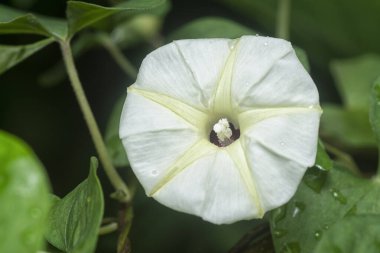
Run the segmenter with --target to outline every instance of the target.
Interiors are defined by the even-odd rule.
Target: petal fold
[[[187,168],[153,196],[156,199],[163,204],[176,210],[201,216],[204,220],[212,222],[216,224],[229,224],[244,219],[250,219],[258,216],[259,211],[252,200],[252,196],[248,192],[246,186],[239,172],[231,158],[226,151],[219,151],[201,158],[196,161]]]
[[[317,105],[319,102],[318,92],[313,81],[298,59],[289,42],[279,39],[257,36],[245,36],[240,39],[232,81],[232,86],[233,102],[236,110],[241,111],[247,110],[251,108],[265,108],[291,106],[306,106]]]
[[[167,95],[185,102],[199,109],[204,109],[209,107],[211,97],[218,79],[219,79],[227,56],[229,52],[228,43],[229,39],[206,39],[202,40],[186,40],[176,41],[166,45],[150,53],[144,60],[141,66],[136,83],[137,87],[148,90]]]

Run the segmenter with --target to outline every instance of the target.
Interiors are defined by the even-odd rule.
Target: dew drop
[[[294,204],[294,208],[292,213],[292,217],[294,218],[296,217],[305,210],[306,207],[304,203],[296,201]]]
[[[324,230],[328,230],[329,229],[329,225],[325,224],[323,227]]]
[[[298,242],[287,242],[289,243],[285,243],[280,251],[280,253],[300,253],[301,251],[300,246]]]
[[[342,204],[346,204],[347,202],[347,200],[345,196],[338,190],[334,188],[331,188],[330,191],[334,199],[338,201]]]
[[[231,40],[228,44],[229,45],[229,49],[232,50],[235,48],[236,41],[235,40]]]
[[[286,144],[284,142],[280,142],[280,145],[283,146]]]
[[[314,237],[315,239],[319,240],[320,239],[322,235],[322,231],[318,230],[316,232],[315,230]]]
[[[273,210],[272,213],[272,217],[274,224],[274,226],[276,226],[278,222],[279,222],[285,218],[287,210],[286,207],[286,205],[284,205],[278,208]]]
[[[273,233],[276,238],[280,238],[286,235],[287,233],[287,231],[283,229],[275,229],[273,232]]]
[[[254,36],[259,37],[259,34],[258,33]]]
[[[317,165],[316,166],[309,168],[305,174],[304,179],[305,184],[316,193],[320,193],[320,192],[324,185],[326,181],[328,173],[327,170],[323,169],[321,166]]]
[[[268,46],[268,42],[264,42],[264,46]]]
[[[88,196],[86,200],[87,202],[87,203],[91,202],[91,198],[89,197]]]
[[[153,176],[157,176],[158,175],[158,171],[155,169],[154,168],[151,172],[152,177]]]

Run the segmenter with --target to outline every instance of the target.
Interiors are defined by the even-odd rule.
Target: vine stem
[[[115,198],[122,202],[128,202],[130,199],[130,195],[129,190],[127,186],[118,173],[114,167],[108,153],[104,142],[95,119],[92,111],[85,94],[76,69],[70,45],[70,41],[62,41],[60,43],[64,61],[68,74],[70,81],[79,104],[86,122],[96,149],[106,174],[116,191]]]
[[[98,36],[99,41],[111,55],[120,67],[127,75],[133,79],[137,79],[137,71],[135,67],[133,65],[125,56],[121,50],[111,39],[107,34],[99,33]]]
[[[289,30],[290,18],[291,0],[279,0],[277,15],[276,34],[277,37],[282,39],[289,40]]]
[[[105,235],[113,232],[117,230],[118,228],[118,224],[115,222],[108,224],[99,228],[99,230],[98,234],[101,235]]]

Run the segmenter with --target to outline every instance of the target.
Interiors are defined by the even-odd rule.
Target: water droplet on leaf
[[[322,234],[323,233],[319,230],[318,230],[316,231],[315,231],[314,235],[315,239],[319,240],[321,238]]]
[[[320,193],[321,190],[326,181],[328,173],[326,170],[325,170],[320,166],[316,165],[308,169],[304,177],[304,183],[310,188],[317,193]]]
[[[268,42],[264,42],[264,46],[268,46]]]
[[[292,213],[292,217],[294,218],[296,217],[305,210],[306,207],[304,203],[296,201],[294,203],[294,208]]]
[[[274,226],[276,226],[278,222],[279,222],[285,218],[286,214],[286,205],[284,205],[280,207],[273,210],[272,213],[272,218],[274,222]]]
[[[273,233],[276,238],[280,238],[287,234],[287,231],[283,229],[275,229],[273,232]]]
[[[347,200],[345,196],[338,190],[334,188],[331,188],[330,191],[334,199],[338,201],[342,204],[346,204],[347,202]]]

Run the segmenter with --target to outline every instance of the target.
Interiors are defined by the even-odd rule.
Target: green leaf
[[[346,171],[335,168],[325,173],[318,173],[318,168],[314,167],[309,169],[293,198],[285,205],[272,211],[270,215],[270,219],[274,243],[277,252],[294,252],[292,251],[285,251],[290,248],[294,248],[298,249],[297,253],[312,253],[318,241],[331,226],[352,211],[355,206],[363,197],[368,192],[371,187],[367,180],[357,178]]]
[[[380,76],[374,83],[372,87],[371,97],[370,102],[370,121],[372,128],[372,129],[376,136],[377,140],[378,146],[380,145]],[[380,74],[380,69],[379,72]]]
[[[77,32],[105,18],[117,13],[124,12],[130,12],[131,15],[143,12],[160,6],[164,4],[166,0],[130,0],[117,5],[114,7],[105,7],[93,4],[83,2],[75,1],[69,1],[67,4],[67,15],[69,31],[68,35],[71,37]]]
[[[48,180],[42,165],[27,145],[17,138],[0,130],[0,201],[1,205],[0,210],[0,252],[10,252],[15,253],[36,252],[44,248],[44,234],[46,227],[46,221],[50,207],[49,188]]]
[[[359,55],[369,51],[380,53],[380,35],[377,24],[380,24],[380,6],[377,1],[369,0],[357,1],[335,0],[333,1],[291,1],[290,39],[297,42],[308,54],[311,59],[321,67],[325,66],[329,61],[330,57]],[[252,22],[258,27],[265,30],[269,34],[274,34],[275,27],[276,23],[278,0],[214,0],[215,3],[224,4],[228,6],[242,16]]]
[[[255,31],[245,26],[228,19],[217,17],[203,17],[190,22],[179,28],[169,35],[167,40],[170,41],[178,39],[186,39],[209,38],[232,38],[230,39],[238,38],[244,35],[253,35],[257,33]]]
[[[108,123],[105,134],[105,143],[112,160],[114,166],[119,167],[124,167],[129,166],[129,162],[125,150],[119,137],[119,130],[120,118],[124,103],[125,99],[125,96],[122,96],[115,104],[110,117]]]
[[[316,157],[315,166],[316,166],[320,169],[328,171],[332,169],[333,167],[333,163],[332,161],[326,152],[325,149],[324,145],[320,139],[318,142],[317,153]]]
[[[35,53],[53,42],[53,40],[51,39],[45,39],[32,44],[26,45],[11,46],[5,45],[0,45],[0,74],[4,73],[6,71],[24,60]]]
[[[0,34],[36,34],[59,39],[63,39],[66,37],[67,29],[67,25],[65,21],[60,19],[27,13],[17,10],[11,8],[0,4]]]
[[[374,55],[364,55],[357,58],[342,60],[336,60],[331,63],[331,69],[337,85],[337,87],[342,97],[345,108],[358,110],[361,109],[368,111],[371,87],[373,83],[380,73],[380,56]]]
[[[304,67],[309,73],[310,71],[310,66],[308,57],[306,53],[303,49],[296,47],[294,49],[297,56],[300,61]]]
[[[317,253],[343,253],[347,252],[364,253],[376,253],[380,252],[380,215],[361,215],[359,216],[351,216],[343,219],[338,222],[328,231],[326,233],[318,244],[314,252]]]
[[[347,60],[334,61],[331,65],[332,72],[343,100],[343,107],[336,106],[327,104],[323,106],[324,112],[321,119],[321,135],[342,146],[352,149],[375,148],[376,144],[375,138],[371,131],[371,127],[368,120],[369,107],[371,86],[380,72],[380,57],[376,55],[367,55]]]
[[[323,113],[321,117],[321,128],[320,133],[322,137],[340,146],[352,148],[374,148],[376,144],[375,138],[371,130],[371,127],[368,118],[368,110],[346,110],[339,106],[330,104],[323,105]]]
[[[97,158],[91,158],[90,171],[88,178],[81,183],[72,191],[62,199],[56,202],[50,212],[48,221],[49,223],[48,231],[45,236],[51,244],[59,249],[68,253],[90,253],[95,251],[96,244],[98,236],[98,231],[102,220],[104,205],[102,189],[96,174],[96,170],[98,165]]]

